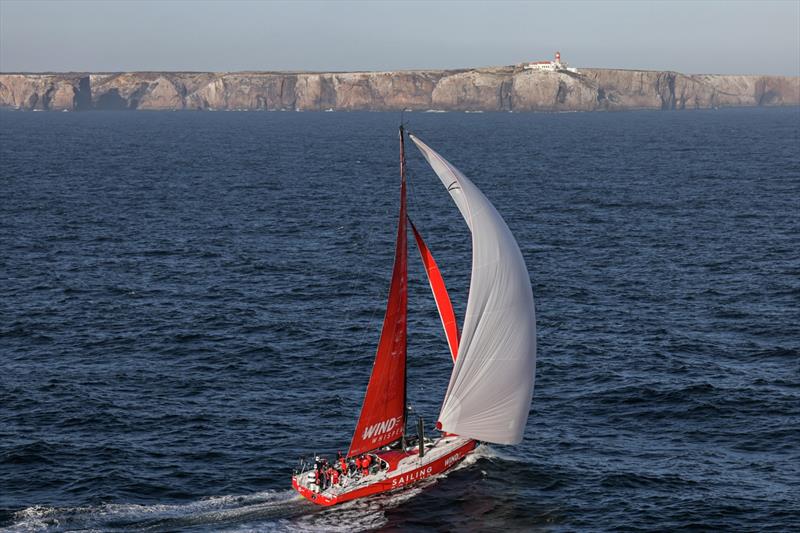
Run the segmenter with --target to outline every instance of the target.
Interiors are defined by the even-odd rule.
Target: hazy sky
[[[768,1],[680,1],[468,2],[366,1],[358,2],[160,1],[34,1],[0,0],[0,71],[247,70],[382,70],[503,65],[550,57],[556,49],[573,66],[673,70],[688,73],[800,74],[800,0]]]

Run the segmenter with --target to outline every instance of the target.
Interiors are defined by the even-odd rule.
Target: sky
[[[549,58],[559,49],[563,61],[577,67],[671,70],[688,73],[800,75],[800,0],[758,1],[568,1],[564,2],[488,1],[292,1],[74,1],[0,0],[0,72],[188,70],[195,71],[287,70],[341,71],[461,68],[512,64]]]

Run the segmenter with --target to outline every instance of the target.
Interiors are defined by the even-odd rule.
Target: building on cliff
[[[523,64],[523,69],[535,71],[548,71],[552,72],[565,71],[574,73],[578,73],[577,69],[573,67],[569,67],[566,63],[562,63],[561,60],[560,51],[555,51],[555,60],[551,61],[547,60],[531,62]]]

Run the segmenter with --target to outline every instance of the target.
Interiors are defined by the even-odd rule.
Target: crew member
[[[362,476],[366,476],[369,475],[369,468],[371,461],[371,459],[369,455],[365,455],[362,460],[361,463],[362,472]]]
[[[319,485],[322,491],[327,488],[328,482],[327,469],[328,471],[328,463],[327,459],[323,458],[318,458],[317,465],[317,470],[319,477]]]
[[[338,485],[339,483],[339,473],[332,465],[328,470],[328,474],[330,483],[333,485]]]

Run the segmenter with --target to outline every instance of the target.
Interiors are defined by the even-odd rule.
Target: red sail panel
[[[429,249],[426,245],[413,223],[409,221],[424,265],[442,323],[454,363],[457,357],[459,341],[459,332],[454,310],[441,273]]]
[[[367,452],[395,441],[402,437],[405,431],[406,399],[407,300],[407,260],[406,195],[402,133],[401,129],[401,199],[394,265],[387,306],[380,339],[370,379],[361,412],[349,450],[348,457]]]

